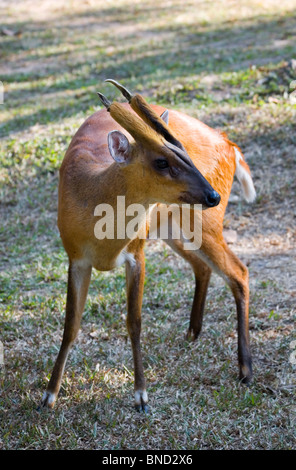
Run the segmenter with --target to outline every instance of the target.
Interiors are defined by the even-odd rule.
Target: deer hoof
[[[40,407],[38,407],[38,411],[39,410],[42,408],[48,408],[52,409],[54,406],[56,399],[56,394],[48,391],[46,391],[43,396],[42,399]]]
[[[149,408],[147,403],[148,401],[148,396],[146,390],[140,390],[135,392],[135,408],[138,412],[142,412],[146,414],[149,412]]]

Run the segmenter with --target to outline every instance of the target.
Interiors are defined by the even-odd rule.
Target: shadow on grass
[[[156,86],[168,80],[196,80],[204,74],[219,73],[248,70],[251,64],[278,63],[281,59],[290,60],[294,45],[296,15],[288,14],[279,18],[267,16],[258,17],[235,24],[228,22],[217,27],[211,24],[152,28],[137,30],[136,25],[145,18],[152,18],[166,11],[163,7],[150,7],[138,9],[131,4],[127,8],[108,8],[101,10],[91,10],[78,15],[61,16],[52,29],[50,23],[17,23],[9,27],[23,31],[22,36],[2,40],[5,47],[3,64],[10,53],[15,55],[11,73],[1,75],[1,80],[10,83],[25,83],[16,90],[8,91],[5,96],[7,109],[26,105],[25,99],[35,103],[39,96],[42,104],[42,97],[57,92],[72,90],[83,90],[83,97],[77,95],[75,105],[68,101],[67,92],[57,98],[58,106],[50,105],[23,116],[15,116],[2,122],[0,129],[0,136],[6,136],[14,132],[25,130],[36,124],[49,124],[63,118],[74,116],[79,112],[84,111],[97,104],[95,93],[105,78],[114,77],[137,89],[137,85],[147,87]],[[106,54],[101,44],[103,38],[111,39],[112,33],[121,45],[127,39],[132,42],[120,51],[113,51],[111,55]],[[51,46],[56,47],[63,43],[66,45],[66,52],[48,51],[44,57],[36,52]],[[13,67],[21,66],[24,59],[23,52],[28,53],[29,71],[22,73],[13,71]],[[81,36],[65,38],[63,31],[80,30]],[[124,28],[117,33],[116,24],[121,26],[126,24],[135,25],[135,32]],[[32,80],[41,82],[28,87],[26,83]],[[94,45],[89,45],[86,34],[90,34]],[[45,79],[52,79],[50,84],[44,84]],[[75,48],[68,51],[67,45]],[[45,63],[49,57],[51,62]],[[145,42],[139,44],[140,39]]]

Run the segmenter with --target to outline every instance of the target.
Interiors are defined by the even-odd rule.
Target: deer
[[[78,333],[90,282],[92,269],[108,271],[125,264],[127,309],[126,323],[132,350],[134,369],[134,405],[137,410],[145,413],[149,411],[148,401],[141,349],[141,314],[145,274],[144,243],[149,234],[149,211],[172,204],[177,204],[182,212],[182,205],[186,204],[193,216],[197,204],[202,207],[202,243],[197,249],[186,250],[185,238],[173,238],[169,232],[165,242],[191,265],[195,278],[195,291],[186,339],[194,341],[200,335],[207,292],[212,271],[218,273],[230,287],[236,303],[239,375],[240,382],[248,384],[252,377],[252,361],[250,348],[248,318],[249,306],[249,292],[248,269],[230,249],[223,237],[223,219],[235,174],[242,186],[244,198],[249,202],[255,201],[256,193],[249,168],[239,147],[228,139],[227,135],[182,112],[149,103],[139,94],[134,94],[112,78],[107,81],[118,88],[127,102],[110,102],[103,94],[97,93],[104,107],[88,117],[75,134],[67,150],[60,168],[58,198],[58,226],[62,242],[69,259],[65,322],[62,343],[47,388],[42,397],[41,407],[53,408],[59,392],[68,355]],[[99,203],[107,203],[116,210],[119,195],[124,196],[127,204],[141,204],[148,215],[140,221],[133,237],[97,238],[94,233],[96,221],[96,208]]]

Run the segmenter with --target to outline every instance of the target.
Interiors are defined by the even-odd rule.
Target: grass
[[[1,321],[0,338],[4,347],[5,367],[0,368],[0,448],[8,449],[295,449],[295,366],[289,360],[295,335],[296,264],[295,259],[295,129],[296,108],[291,99],[291,82],[296,79],[295,1],[250,1],[248,5],[230,1],[198,2],[174,0],[160,3],[151,0],[95,2],[64,1],[62,8],[59,2],[44,0],[38,4],[26,0],[21,3],[2,1],[0,33],[5,28],[16,34],[1,36],[0,78],[4,84],[4,104],[0,105],[0,189]],[[252,207],[241,200],[239,187],[235,181],[225,220],[225,228],[236,230],[239,239],[231,247],[249,267],[251,292],[250,327],[254,365],[254,381],[248,389],[237,382],[236,322],[234,303],[229,290],[218,276],[212,276],[208,295],[203,332],[199,340],[191,345],[184,340],[194,291],[193,276],[189,267],[161,242],[147,242],[142,342],[151,412],[146,417],[133,411],[133,371],[131,350],[125,325],[125,280],[123,267],[108,273],[94,273],[79,335],[69,359],[58,403],[54,411],[38,413],[36,409],[49,378],[60,343],[64,320],[67,262],[56,225],[58,169],[71,138],[84,119],[100,107],[95,93],[99,89],[111,99],[119,94],[103,80],[109,77],[122,81],[128,88],[142,92],[149,101],[180,109],[225,132],[242,147],[253,173],[258,198]]]

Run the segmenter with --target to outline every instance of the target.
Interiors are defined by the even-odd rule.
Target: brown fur
[[[110,114],[114,120],[133,136],[136,141],[139,141],[151,148],[158,148],[158,146],[163,146],[164,142],[163,138],[148,125],[125,107],[125,106],[119,103],[113,102],[110,107]]]
[[[148,105],[144,99],[141,95],[135,94],[130,101],[130,104],[133,110],[151,127],[159,134],[163,136],[167,141],[172,143],[178,147],[180,147],[179,142],[172,133],[168,126],[166,124],[152,107]]]
[[[60,170],[58,224],[62,240],[69,257],[69,274],[65,329],[62,345],[42,405],[53,406],[59,390],[66,359],[71,345],[77,334],[86,297],[92,267],[101,270],[108,270],[114,267],[117,258],[123,249],[133,256],[134,262],[126,261],[127,279],[127,302],[128,306],[127,325],[131,340],[134,357],[136,404],[146,410],[145,381],[140,347],[141,309],[144,281],[144,240],[97,240],[94,235],[94,210],[97,204],[108,202],[116,211],[116,196],[125,195],[127,205],[137,201],[145,206],[156,202],[168,204],[178,201],[178,195],[188,189],[188,180],[174,180],[157,175],[149,165],[153,158],[160,155],[177,165],[173,155],[164,145],[164,138],[156,132],[158,116],[163,113],[164,108],[157,106],[148,107],[149,112],[142,114],[146,106],[138,106],[136,110],[146,122],[141,121],[127,105],[113,103],[110,107],[110,115],[105,109],[90,116],[76,133],[68,149]],[[219,205],[203,212],[203,241],[199,251],[185,251],[181,241],[168,238],[167,243],[190,263],[195,274],[196,288],[187,337],[195,340],[201,331],[203,313],[208,285],[212,269],[221,274],[231,288],[236,302],[238,321],[238,353],[241,379],[246,382],[250,380],[252,374],[248,332],[248,270],[227,246],[222,234],[224,214],[231,189],[235,168],[234,144],[225,136],[193,118],[171,110],[168,132],[183,145],[195,166],[222,198]],[[116,164],[110,155],[107,144],[107,133],[117,129],[128,137],[133,136],[136,142],[131,142],[131,164],[124,166]],[[193,180],[198,177],[194,167],[190,170]]]

